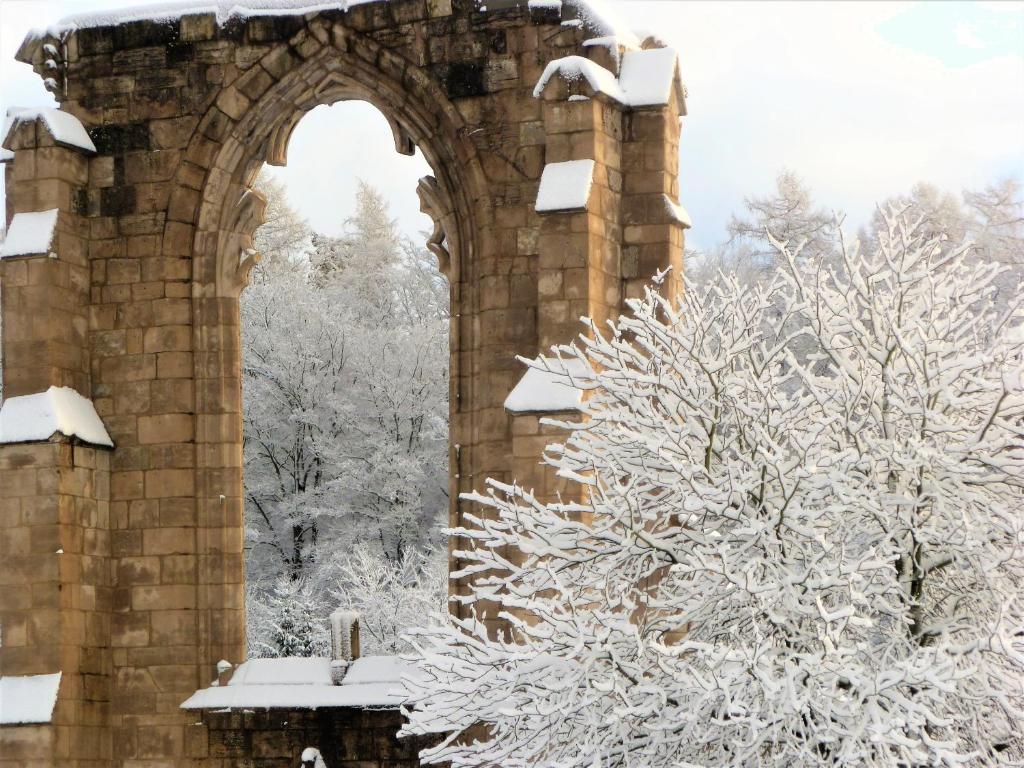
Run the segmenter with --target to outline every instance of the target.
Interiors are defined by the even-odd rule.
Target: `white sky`
[[[823,204],[849,212],[852,224],[864,219],[875,202],[925,179],[954,192],[1009,175],[1024,180],[1024,2],[708,2],[704,0],[610,0],[635,28],[655,30],[679,49],[689,96],[681,146],[682,200],[695,222],[688,244],[705,248],[725,238],[725,224],[746,196],[768,192],[780,168],[794,169],[807,181]],[[391,200],[393,211],[407,231],[420,231],[428,225],[418,212],[414,183],[426,170],[422,159],[397,156],[383,118],[364,104],[344,104],[307,115],[293,137],[288,168],[280,172],[298,209],[321,231],[336,232],[352,208],[354,178],[361,177],[378,186]],[[29,28],[48,24],[67,14],[145,3],[114,0],[0,0],[0,108],[45,104],[52,101],[28,66],[13,62],[13,54]]]

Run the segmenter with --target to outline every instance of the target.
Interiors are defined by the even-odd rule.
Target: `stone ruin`
[[[250,13],[203,2],[158,16],[82,17],[26,39],[16,58],[33,66],[61,107],[15,112],[3,139],[9,235],[1,253],[4,402],[0,423],[0,766],[297,766],[306,744],[287,736],[290,728],[369,731],[331,764],[392,765],[374,733],[393,732],[399,714],[392,709],[195,714],[180,706],[214,677],[217,662],[245,659],[242,442],[239,298],[256,257],[251,241],[266,204],[250,187],[263,163],[284,164],[291,130],[315,106],[356,98],[374,104],[388,118],[398,152],[421,150],[434,172],[418,185],[423,208],[435,222],[429,244],[451,286],[451,523],[463,520],[459,493],[479,487],[487,476],[533,486],[543,499],[562,487],[537,461],[552,429],[539,424],[540,413],[574,411],[579,398],[551,397],[551,382],[527,376],[515,356],[533,357],[580,332],[578,318],[612,319],[656,271],[672,267],[666,290],[678,289],[686,215],[678,203],[678,143],[685,98],[674,51],[616,28],[581,0],[392,0],[302,9],[301,0],[253,1]]]

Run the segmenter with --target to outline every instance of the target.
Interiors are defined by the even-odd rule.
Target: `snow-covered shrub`
[[[423,758],[459,766],[864,766],[989,765],[1024,761],[1024,434],[1024,319],[1019,296],[1009,311],[991,302],[1002,269],[896,210],[888,210],[869,251],[843,243],[838,270],[801,257],[798,243],[776,243],[785,269],[753,285],[722,275],[672,304],[651,291],[618,321],[560,352],[593,366],[584,421],[548,450],[547,463],[581,485],[580,499],[543,504],[526,488],[494,482],[474,499],[487,511],[456,532],[467,543],[457,576],[476,580],[467,606],[497,600],[515,631],[514,641],[493,639],[473,617],[411,632],[422,675],[414,685],[407,734],[446,734]]]
[[[445,550],[406,549],[398,559],[386,557],[379,548],[363,543],[350,548],[340,547],[320,563],[308,579],[296,582],[282,577],[269,588],[251,583],[247,588],[247,632],[250,657],[307,656],[331,656],[329,616],[338,609],[359,615],[361,655],[396,655],[411,649],[400,637],[409,628],[423,624],[444,611],[447,600],[447,559]]]
[[[361,545],[336,557],[329,566],[334,600],[339,608],[357,613],[360,618],[360,637],[361,653],[365,655],[396,655],[411,649],[402,638],[402,634],[413,627],[420,626],[445,610],[447,599],[447,554],[445,550],[434,551],[406,550],[399,559],[384,558],[368,545]]]

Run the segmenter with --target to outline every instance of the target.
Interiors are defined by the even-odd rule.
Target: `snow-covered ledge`
[[[593,376],[582,361],[574,359],[540,358],[534,361],[526,361],[529,368],[504,401],[504,408],[512,414],[576,411],[582,410],[583,390],[579,385]]]
[[[198,691],[180,705],[187,710],[264,709],[314,709],[335,707],[370,709],[398,709],[405,703],[408,693],[402,682],[403,678],[415,674],[414,667],[396,657],[373,656],[359,658],[352,661],[343,680],[336,684],[332,678],[331,659],[323,657],[303,657],[251,659],[239,665],[225,685],[214,684]]]
[[[53,250],[59,214],[58,208],[46,211],[17,213],[13,216],[7,236],[0,249],[0,258],[41,255],[56,259],[57,255]]]
[[[47,674],[23,676],[0,676],[0,725],[25,725],[51,723],[62,673],[58,672],[53,674]]]
[[[548,213],[578,211],[586,211],[588,205],[593,183],[595,160],[585,159],[561,162],[548,163],[543,170],[536,201],[535,210],[539,213]]]
[[[10,124],[5,133],[3,142],[5,149],[11,135],[21,124],[38,121],[51,136],[56,144],[84,151],[90,154],[96,154],[97,150],[82,123],[70,113],[54,108],[11,108],[7,114]]]
[[[542,98],[552,82],[560,81],[569,86],[579,86],[584,95],[591,97],[604,97],[621,104],[625,104],[625,96],[614,73],[592,61],[577,54],[549,61],[536,85],[533,94],[535,98]],[[571,95],[581,95],[576,92]]]
[[[97,446],[113,447],[113,443],[91,400],[85,398],[73,389],[66,387],[50,387],[46,392],[8,398],[0,408],[0,444],[49,441],[57,433]]]
[[[683,229],[687,229],[692,228],[692,221],[689,214],[683,206],[667,195],[663,195],[664,203],[670,219],[673,222],[681,225]]]

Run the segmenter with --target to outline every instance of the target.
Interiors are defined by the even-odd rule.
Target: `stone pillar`
[[[107,726],[109,700],[111,595],[108,527],[109,505],[109,451],[58,438],[51,442],[0,445],[0,562],[0,632],[0,675],[13,676],[61,673],[60,689],[51,723],[0,728],[0,763],[53,765],[106,766],[112,754],[111,734]],[[4,702],[3,706],[18,706],[26,702]],[[52,744],[51,749],[39,749],[42,743]]]
[[[51,765],[107,765],[113,753],[108,725],[111,612],[109,518],[109,451],[55,433],[48,441],[0,445],[0,675],[15,676],[61,673],[58,697],[50,723],[0,729],[0,763],[10,760],[20,765],[38,760]],[[3,321],[4,398],[45,393],[51,386],[71,388],[87,398],[91,395],[89,340],[90,273],[88,257],[89,224],[83,213],[93,145],[75,119],[51,109],[16,119],[3,144],[12,154],[7,171],[9,239],[0,263]]]
[[[8,397],[43,392],[50,386],[69,386],[88,398],[90,390],[88,321],[89,303],[88,222],[81,213],[89,171],[88,150],[60,144],[42,117],[15,121],[4,142],[4,148],[14,152],[8,175],[7,200],[10,215],[58,210],[53,239],[45,253],[26,253],[0,259],[0,282],[2,286],[4,395]]]
[[[209,667],[222,658],[238,663],[245,658],[244,551],[244,514],[242,456],[241,334],[239,300],[231,297],[193,298],[196,408],[195,530],[198,601],[197,636],[201,657]]]
[[[590,317],[599,323],[616,316],[620,302],[620,277],[619,272],[621,229],[619,208],[622,187],[621,146],[623,113],[618,106],[599,96],[577,100],[567,100],[564,83],[558,81],[544,91],[544,127],[546,135],[546,164],[580,160],[594,160],[591,190],[584,206],[543,213],[540,220],[538,275],[538,336],[540,351],[545,354],[552,345],[571,342],[581,331],[580,317]]]
[[[668,105],[633,110],[624,118],[622,215],[623,234],[622,274],[624,298],[639,298],[655,274],[671,266],[671,271],[663,286],[665,296],[674,297],[682,290],[684,238],[684,230],[690,226],[684,210],[678,206],[679,194],[678,170],[679,166],[680,115],[684,110],[680,95],[673,91]]]

